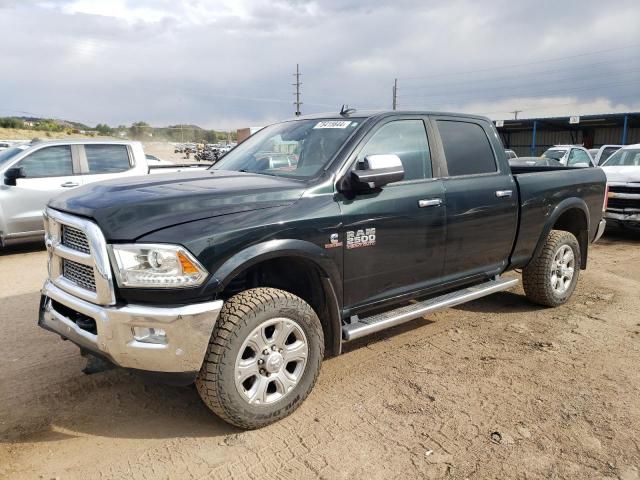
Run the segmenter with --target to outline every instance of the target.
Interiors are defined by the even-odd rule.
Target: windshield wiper
[[[264,171],[254,171],[246,169],[240,169],[239,172],[246,173],[256,174],[260,175],[273,176],[278,176],[272,173],[267,173]]]

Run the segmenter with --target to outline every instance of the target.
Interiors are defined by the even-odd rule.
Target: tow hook
[[[81,355],[86,358],[87,363],[82,372],[87,375],[89,375],[106,371],[115,368],[113,364],[86,351],[81,351]]]

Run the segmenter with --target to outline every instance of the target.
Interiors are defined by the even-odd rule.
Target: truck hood
[[[606,175],[608,182],[624,183],[635,182],[640,182],[640,167],[636,166],[612,166],[608,167],[606,166],[602,168]]]
[[[215,170],[129,177],[86,185],[54,198],[48,205],[52,208],[73,214],[91,218],[96,221],[109,241],[131,241],[153,231],[182,223],[234,213],[291,204],[301,197],[305,189],[305,183],[295,180],[265,175]]]

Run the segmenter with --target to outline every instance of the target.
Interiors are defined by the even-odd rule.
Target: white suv
[[[568,145],[558,145],[550,148],[543,153],[542,157],[556,160],[565,166],[574,167],[591,167],[595,166],[592,158],[587,149],[580,146]]]

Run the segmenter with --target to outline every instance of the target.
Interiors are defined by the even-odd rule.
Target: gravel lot
[[[78,479],[101,478],[153,479],[172,478],[380,478],[600,478],[639,479],[640,462],[640,235],[613,233],[592,248],[589,265],[570,304],[556,309],[543,309],[527,303],[520,288],[448,310],[350,346],[344,355],[326,361],[314,392],[294,415],[260,431],[244,432],[223,424],[204,407],[193,388],[164,387],[117,369],[87,377],[79,371],[84,366],[76,347],[36,327],[39,289],[46,275],[45,254],[39,246],[19,247],[0,253],[0,406],[0,478],[23,479],[43,478]]]

